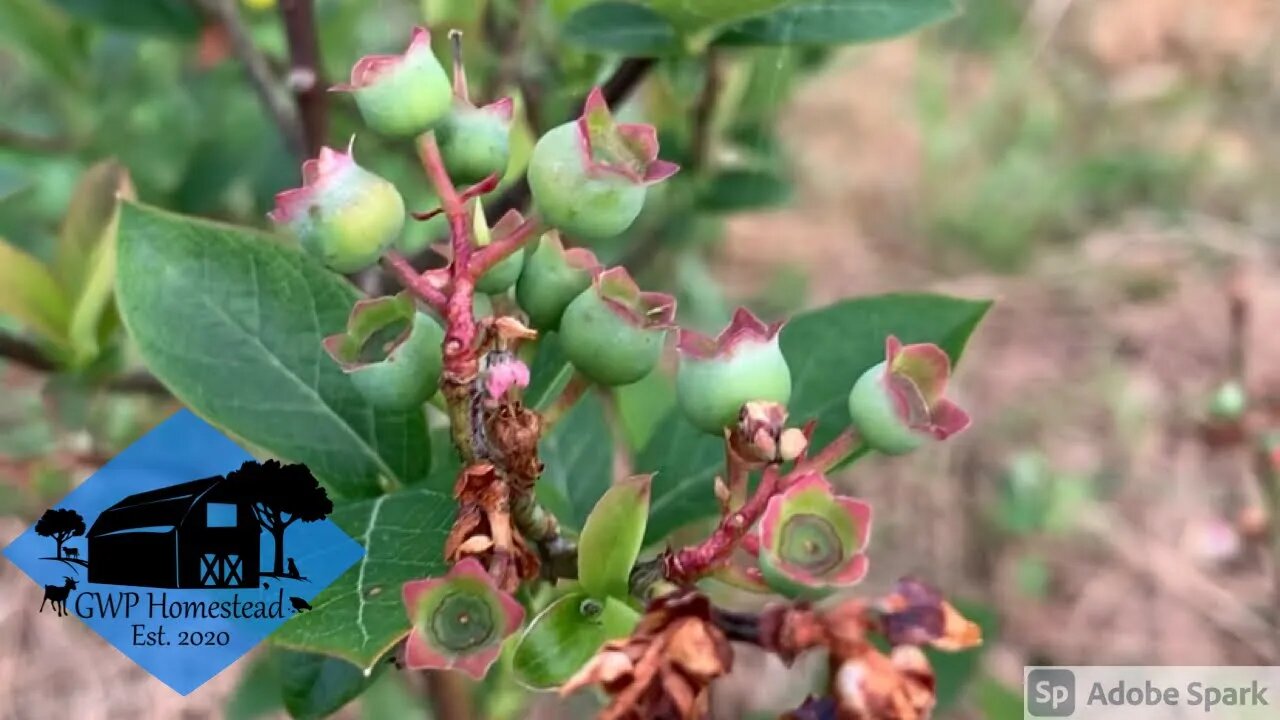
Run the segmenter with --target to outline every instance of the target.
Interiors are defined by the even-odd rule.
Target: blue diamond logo
[[[271,461],[259,462],[213,427],[184,409],[119,454],[7,546],[3,554],[46,590],[40,608],[29,608],[35,622],[67,622],[75,616],[157,678],[185,696],[248,652],[294,614],[310,610],[309,602],[363,556],[364,549],[328,519],[333,502],[305,466]]]

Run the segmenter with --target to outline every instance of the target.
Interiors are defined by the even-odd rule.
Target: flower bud
[[[405,665],[411,669],[457,669],[481,680],[499,655],[504,639],[521,627],[525,614],[524,607],[510,595],[500,590],[478,561],[469,557],[456,563],[446,577],[411,581],[404,584],[402,591],[404,603],[412,626],[405,647]]]
[[[524,263],[525,252],[524,248],[520,248],[500,261],[492,267],[476,282],[475,289],[481,293],[492,294],[501,294],[514,285],[520,274]],[[494,237],[502,237],[510,233],[522,224],[523,219],[519,211],[511,210],[490,231],[481,204],[476,202],[474,221],[475,242],[478,247],[488,246]]]
[[[596,383],[613,386],[629,384],[640,380],[655,368],[659,360],[667,331],[673,326],[676,299],[666,294],[641,291],[623,267],[596,273],[591,285],[568,305],[561,320],[560,333],[565,354],[577,370]]]
[[[491,175],[501,175],[506,171],[510,156],[510,132],[513,114],[513,102],[509,97],[478,109],[462,99],[456,100],[453,108],[436,129],[436,135],[444,165],[453,181],[460,184],[476,183]]]
[[[516,298],[519,305],[528,315],[532,326],[540,330],[554,330],[558,328],[563,314],[569,303],[590,286],[592,273],[602,269],[593,252],[583,248],[564,249],[557,231],[550,231],[542,236],[535,247],[528,252],[522,272],[516,284]]]
[[[548,223],[573,236],[588,240],[602,240],[618,235],[631,226],[643,207],[647,186],[672,176],[678,169],[678,165],[657,159],[658,147],[656,128],[646,125],[615,123],[600,89],[596,88],[589,96],[581,119],[557,127],[546,133],[536,144],[530,160],[528,180],[535,203]]]
[[[853,387],[848,399],[849,409],[855,426],[869,446],[884,453],[894,455],[910,452],[930,439],[942,440],[967,428],[970,422],[968,414],[957,405],[943,396],[950,373],[950,360],[942,349],[932,344],[916,344],[905,346],[895,337],[891,336],[886,339],[886,360],[866,371]]]
[[[434,319],[418,311],[408,293],[358,301],[352,311],[346,332],[324,339],[324,348],[342,368],[358,391],[375,407],[390,409],[409,409],[422,404],[435,393],[442,370],[442,343],[445,332]]]
[[[399,235],[403,227],[406,213],[402,197],[392,183],[356,165],[350,149],[345,153],[324,147],[317,158],[308,160],[302,166],[303,186],[278,193],[275,199],[275,209],[268,215],[275,223],[285,227],[298,238],[303,248],[333,270],[345,273],[356,272],[374,263]]]
[[[743,307],[734,313],[731,323],[714,339],[686,329],[679,330],[677,348],[680,358],[676,381],[678,404],[685,415],[696,427],[719,436],[724,428],[736,424],[744,404],[754,401],[766,401],[785,406],[791,395],[791,378],[788,366],[779,346],[778,335],[783,323],[765,324]]]
[[[411,44],[403,55],[372,55],[361,58],[353,68],[349,83],[336,86],[331,90],[352,93],[366,123],[380,133],[395,136],[412,136],[426,131],[437,125],[450,112],[453,102],[450,79],[432,51],[429,31],[422,26],[413,29]]]
[[[855,584],[864,577],[868,569],[868,560],[863,551],[870,538],[871,508],[864,501],[835,495],[830,485],[823,476],[813,473],[799,479],[785,491],[771,498],[760,521],[760,569],[765,580],[775,591],[793,598],[819,599],[839,588]]]

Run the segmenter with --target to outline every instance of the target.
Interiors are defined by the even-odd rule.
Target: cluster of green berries
[[[630,228],[643,208],[647,187],[674,174],[678,166],[659,159],[657,133],[652,126],[615,122],[599,88],[588,95],[581,117],[548,131],[534,146],[527,174],[535,206],[550,231],[489,269],[476,283],[476,315],[491,313],[487,295],[511,293],[535,330],[558,333],[565,354],[579,373],[596,383],[613,387],[637,382],[656,369],[668,334],[675,328],[675,300],[667,294],[642,291],[623,268],[602,268],[589,248],[563,246],[560,233],[582,244],[615,236]],[[479,108],[470,101],[460,65],[455,64],[453,83],[432,50],[428,30],[417,27],[404,54],[366,56],[355,65],[349,82],[334,89],[352,94],[367,125],[382,134],[405,137],[433,133],[446,171],[456,183],[474,183],[507,172],[513,106],[509,98]],[[374,264],[401,234],[406,217],[405,203],[393,184],[357,165],[351,153],[326,149],[303,165],[303,186],[280,194],[271,217],[298,237],[302,247],[336,271],[354,272]],[[684,415],[700,430],[718,435],[736,424],[747,402],[789,403],[792,387],[790,371],[779,341],[782,323],[767,324],[741,309],[715,339],[685,329],[678,332],[677,398]],[[346,332],[326,340],[327,351],[346,370],[361,393],[378,406],[410,408],[431,396],[441,373],[441,323],[403,296],[360,302],[353,312]],[[866,372],[854,385],[848,401],[852,418],[868,445],[889,453],[907,452],[929,439],[946,437],[969,423],[963,411],[941,396],[949,370],[949,358],[935,345],[903,345],[891,337],[885,362]],[[513,211],[491,228],[477,202],[473,232],[480,247],[513,231],[524,220]]]

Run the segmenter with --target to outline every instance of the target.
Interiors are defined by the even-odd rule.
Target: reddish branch
[[[662,564],[662,575],[666,580],[680,585],[689,584],[714,571],[729,561],[734,551],[760,519],[772,498],[783,492],[802,477],[812,473],[824,473],[834,468],[855,450],[860,440],[852,429],[847,429],[813,457],[801,457],[785,475],[781,474],[776,464],[766,465],[763,470],[761,481],[756,490],[741,508],[727,512],[711,535],[699,544],[664,553],[659,559]],[[743,484],[750,466],[733,448],[733,441],[726,443],[726,465],[731,478],[741,477]]]

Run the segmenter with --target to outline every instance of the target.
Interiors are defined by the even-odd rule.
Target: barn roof
[[[169,532],[182,523],[191,508],[199,499],[224,482],[225,476],[215,476],[127,496],[101,513],[88,533],[89,538],[127,531],[142,532]]]

